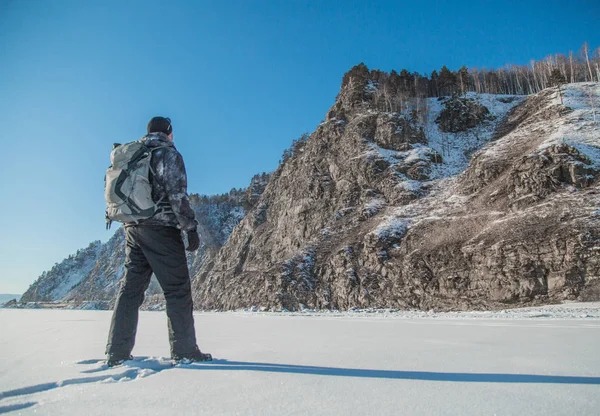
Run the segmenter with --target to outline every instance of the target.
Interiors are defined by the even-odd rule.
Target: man
[[[153,271],[163,290],[167,305],[168,329],[172,358],[176,361],[208,361],[211,356],[200,351],[196,343],[190,280],[182,235],[182,231],[187,233],[189,251],[196,251],[200,245],[195,214],[190,205],[187,193],[187,177],[182,157],[173,144],[173,130],[170,118],[153,117],[147,125],[147,135],[140,140],[152,151],[150,163],[151,171],[152,199],[158,202],[161,209],[150,218],[134,223],[125,223],[126,241],[125,271],[115,305],[106,350],[108,367],[112,367],[132,358],[131,353],[134,345],[140,308]]]

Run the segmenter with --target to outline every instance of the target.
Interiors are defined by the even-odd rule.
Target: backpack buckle
[[[107,230],[109,230],[110,229],[112,224],[112,220],[109,218],[107,210],[105,213],[106,229]]]

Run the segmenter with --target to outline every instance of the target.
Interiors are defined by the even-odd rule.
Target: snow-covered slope
[[[488,109],[490,117],[478,125],[460,132],[441,132],[440,125],[436,121],[444,107],[444,102],[435,98],[427,99],[430,110],[425,128],[429,146],[442,155],[443,163],[433,165],[433,172],[432,179],[454,176],[464,171],[467,167],[471,157],[474,153],[494,138],[497,130],[510,110],[524,101],[526,97],[520,96],[481,94],[471,92],[466,94],[465,98],[472,100]]]
[[[70,291],[84,279],[96,264],[99,255],[102,249],[102,245],[99,240],[90,244],[86,249],[78,250],[75,254],[70,256],[59,264],[58,263],[49,271],[42,274],[23,295],[21,299],[22,302],[41,301],[52,301],[60,299],[67,295]]]
[[[31,415],[307,415],[461,415],[596,416],[600,407],[600,359],[596,349],[600,339],[600,307],[597,303],[563,307],[559,315],[555,307],[539,308],[534,316],[531,311],[487,312],[473,320],[474,314],[374,314],[356,313],[317,315],[238,313],[196,313],[195,317],[199,347],[215,356],[215,362],[171,367],[164,312],[142,312],[134,352],[135,360],[110,370],[102,362],[110,318],[108,311],[0,310],[0,353],[4,358],[0,375],[0,413]],[[595,318],[571,318],[588,315]]]
[[[479,155],[479,159],[510,159],[515,149],[527,151],[522,156],[535,153],[540,154],[545,150],[553,146],[565,144],[574,147],[589,159],[592,167],[598,168],[600,164],[600,83],[577,83],[563,85],[560,94],[557,88],[552,88],[545,90],[532,98],[530,106],[526,106],[522,116],[528,118],[527,122],[519,126],[517,119],[512,126],[516,131],[508,132],[504,138],[493,145],[488,147]],[[561,94],[563,98],[561,104]]]
[[[527,99],[514,109],[498,128],[492,141],[475,154],[467,169],[459,175],[433,182],[429,195],[401,207],[390,207],[372,233],[378,236],[396,233],[404,241],[412,241],[413,255],[424,260],[423,273],[430,276],[443,297],[457,295],[465,299],[475,292],[480,299],[516,303],[521,299],[598,299],[600,295],[600,262],[598,257],[600,237],[599,205],[600,140],[598,110],[600,103],[600,87],[597,82],[563,85],[564,101],[562,105],[556,88],[549,89]],[[460,151],[468,149],[468,144],[456,136],[450,142]],[[401,254],[399,249],[390,251],[396,256]],[[438,171],[447,172],[442,164]]]
[[[551,125],[556,131],[539,146],[539,150],[558,144],[565,143],[576,148],[583,154],[587,156],[595,167],[600,168],[600,83],[578,83],[567,85],[561,93],[564,106],[571,110],[562,118]],[[555,103],[560,102],[560,95],[555,98]]]
[[[454,101],[448,97],[444,98],[427,98],[424,105],[425,113],[423,123],[419,125],[424,134],[424,143],[414,143],[409,149],[402,151],[390,149],[375,142],[370,142],[368,151],[362,157],[384,160],[397,170],[397,178],[401,180],[399,186],[409,191],[418,191],[424,186],[429,187],[433,181],[458,175],[466,169],[473,154],[494,139],[498,128],[512,109],[523,102],[527,97],[520,96],[481,94],[471,92],[464,95],[460,100],[468,100],[488,110],[488,116],[473,127],[454,132],[450,131],[443,131],[439,122],[440,115],[449,103]],[[426,174],[421,178],[415,178],[400,172],[403,166],[414,166],[419,164],[426,164]],[[412,110],[410,106],[405,112],[404,117],[408,117]]]

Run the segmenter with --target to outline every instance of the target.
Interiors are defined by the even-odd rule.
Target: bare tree
[[[584,43],[582,47],[582,53],[586,61],[589,73],[590,79],[590,81],[593,81],[593,77],[592,70],[590,65],[589,56],[589,50],[587,42],[584,42]]]
[[[593,86],[592,88],[591,86],[587,88],[588,101],[592,109],[593,119],[595,124],[597,122],[596,115],[596,110],[594,97],[593,90]]]
[[[597,47],[595,51],[595,55],[594,57],[596,73],[597,81],[600,82],[600,47]]]
[[[575,82],[574,79],[573,60],[573,53],[571,50],[569,53],[570,71],[570,82],[573,83]]]

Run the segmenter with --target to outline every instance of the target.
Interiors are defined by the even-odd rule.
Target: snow
[[[401,218],[391,217],[386,217],[376,228],[373,233],[380,239],[399,239],[403,237],[406,233],[409,225],[409,220]]]
[[[354,157],[354,159],[364,157],[375,159],[385,159],[388,163],[393,164],[398,162],[400,152],[393,150],[384,148],[370,142],[370,138],[365,138],[363,139],[371,150],[367,151],[365,154]]]
[[[508,96],[468,93],[467,98],[473,99],[488,108],[495,119],[463,132],[454,134],[440,132],[435,121],[444,104],[436,99],[428,99],[429,114],[425,131],[429,147],[443,156],[443,163],[432,163],[431,181],[427,183],[405,179],[398,184],[399,188],[416,193],[423,189],[423,185],[427,184],[427,192],[421,192],[422,197],[407,205],[393,208],[389,206],[382,221],[390,222],[390,218],[411,219],[411,227],[431,218],[463,215],[462,207],[469,197],[456,195],[455,191],[458,174],[466,169],[472,155],[480,149],[479,157],[501,160],[515,147],[529,142],[533,144],[532,151],[541,152],[549,146],[564,142],[576,148],[583,154],[589,158],[594,168],[600,169],[600,83],[575,83],[562,86],[564,105],[571,109],[560,116],[551,112],[551,117],[531,115],[532,122],[522,125],[517,129],[498,140],[490,142],[497,126],[514,106],[523,102],[525,96]],[[392,164],[402,160],[404,152],[396,152],[371,145],[368,154],[372,157],[379,156]],[[560,104],[558,93],[548,90],[541,93],[547,95],[545,106],[535,110],[541,112]],[[416,145],[412,157],[426,158],[426,146]],[[506,212],[497,214],[507,216]]]
[[[419,181],[415,180],[407,179],[397,184],[398,188],[406,191],[413,192],[418,192],[422,187],[423,183]]]
[[[561,118],[553,121],[553,128],[556,132],[540,145],[539,150],[563,142],[576,148],[588,157],[596,168],[600,168],[600,83],[576,83],[565,85],[563,93],[563,104],[574,110]]]
[[[66,296],[69,292],[71,290],[88,275],[91,270],[96,264],[97,258],[93,257],[86,260],[81,268],[73,268],[66,273],[61,275],[61,279],[59,284],[50,294],[51,299],[60,299]]]
[[[203,415],[228,414],[284,415],[305,414],[356,415],[426,415],[597,415],[600,404],[600,358],[596,352],[600,336],[600,303],[559,305],[518,311],[447,314],[381,311],[342,313],[199,313],[195,315],[198,340],[202,349],[213,354],[215,362],[171,367],[169,357],[165,312],[141,312],[134,360],[110,370],[101,362],[111,314],[107,311],[27,310],[0,310],[2,369],[0,376],[0,413],[20,414],[69,415],[143,414],[148,415],[194,414]]]
[[[397,151],[384,148],[372,143],[368,143],[368,147],[371,149],[362,156],[386,160],[389,164],[395,164],[401,161],[408,164],[412,164],[418,161],[429,161],[432,153],[431,148],[420,144],[413,144],[411,149],[407,151]],[[366,137],[364,141],[369,141]]]
[[[553,116],[550,120],[543,116],[537,118],[538,120],[519,128],[519,132],[510,134],[498,143],[497,142],[483,150],[486,157],[501,158],[506,149],[527,139],[534,141],[537,137],[545,137],[534,150],[539,153],[551,146],[564,143],[575,147],[589,158],[594,166],[600,166],[600,83],[574,83],[562,85],[563,103],[568,111],[560,116]],[[560,100],[557,89],[546,103],[545,107],[536,110],[540,112],[560,105]],[[549,94],[548,90],[539,94]]]
[[[442,156],[443,163],[431,163],[431,172],[430,179],[435,180],[454,176],[465,170],[473,153],[487,144],[493,137],[495,130],[511,109],[525,100],[525,96],[482,94],[471,92],[464,95],[465,98],[471,99],[488,108],[493,119],[482,122],[479,126],[457,133],[445,133],[441,131],[436,121],[445,104],[436,98],[428,98],[426,106],[428,115],[424,128],[427,145],[413,144],[411,149],[407,151],[397,151],[384,148],[377,145],[369,137],[363,138],[370,150],[358,157],[386,160],[392,166],[400,164],[412,164],[422,160],[429,163],[435,153]],[[408,191],[418,191],[422,184],[418,180],[413,183],[403,183],[411,181],[404,175],[397,174],[402,180],[398,186]]]
[[[373,216],[374,215],[380,211],[386,206],[386,202],[383,198],[377,197],[378,198],[373,198],[367,203],[365,205],[363,209],[363,212],[369,216]]]
[[[482,122],[479,126],[457,133],[445,133],[439,130],[439,126],[435,121],[443,108],[443,103],[436,98],[428,99],[429,112],[425,129],[426,138],[430,147],[442,155],[443,163],[432,165],[432,179],[444,178],[456,175],[465,170],[470,160],[471,155],[491,140],[497,127],[512,108],[521,103],[527,97],[523,96],[481,94],[470,92],[464,96],[471,99],[488,108],[494,120]]]

